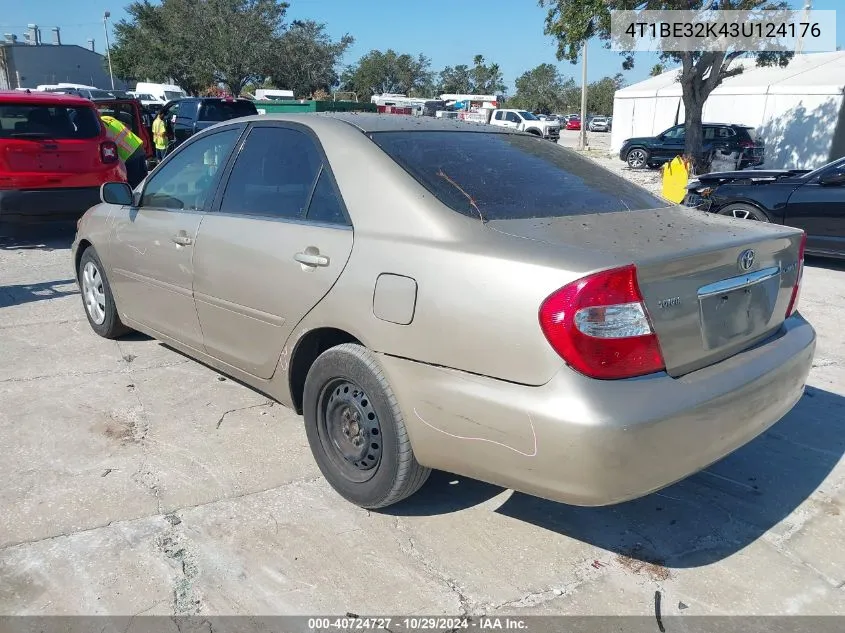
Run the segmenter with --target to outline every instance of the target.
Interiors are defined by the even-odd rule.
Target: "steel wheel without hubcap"
[[[635,168],[640,168],[644,166],[647,160],[647,156],[645,151],[641,149],[633,149],[628,153],[627,158],[627,162],[630,167]]]
[[[93,262],[89,261],[85,263],[82,273],[82,290],[86,309],[91,319],[95,324],[100,325],[104,323],[106,316],[106,299],[103,284],[103,280],[99,270]]]
[[[357,385],[347,380],[335,380],[326,385],[319,397],[317,415],[317,430],[326,454],[343,477],[354,483],[365,482],[372,478],[378,470],[382,454],[382,433],[378,417],[367,394]]]

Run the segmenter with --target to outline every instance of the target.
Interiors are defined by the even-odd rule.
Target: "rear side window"
[[[237,102],[212,101],[203,103],[200,113],[199,120],[208,121],[223,121],[245,116],[257,115],[257,111],[254,105],[250,102],[237,101]]]
[[[607,212],[630,211],[668,207],[669,203],[571,151],[544,140],[526,135],[479,132],[382,132],[370,134],[373,141],[441,202],[458,212],[487,220],[496,220],[567,216]]]
[[[256,127],[250,133],[234,164],[221,205],[221,212],[289,219],[302,219],[321,166],[321,158],[311,138],[303,132],[281,127]]]
[[[98,117],[93,108],[85,106],[70,107],[44,104],[27,104],[1,103],[0,108],[0,138],[16,138],[37,137],[57,139],[90,139],[99,136],[101,129]]]

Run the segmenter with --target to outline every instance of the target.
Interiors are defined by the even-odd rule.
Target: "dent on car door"
[[[345,266],[352,248],[353,234],[329,166],[315,138],[301,128],[265,125],[253,127],[237,156],[215,212],[207,214],[200,229],[194,255],[194,293],[207,352],[222,361],[260,378],[271,378],[281,355],[282,349],[293,328],[330,290]]]
[[[840,163],[821,173],[818,177],[796,189],[791,196],[787,205],[785,224],[803,229],[807,234],[807,248],[815,252],[845,255],[845,163]],[[826,179],[832,179],[826,184],[821,183]]]
[[[239,126],[208,135],[186,146],[155,171],[146,182],[137,207],[124,207],[116,211],[110,237],[110,255],[113,273],[112,285],[117,297],[120,311],[132,320],[193,347],[201,349],[202,339],[192,292],[193,273],[192,262],[194,243],[205,210],[212,200],[219,178],[218,171],[233,149],[243,129]]]

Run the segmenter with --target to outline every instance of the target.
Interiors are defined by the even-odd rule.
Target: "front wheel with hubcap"
[[[719,214],[736,218],[764,222],[770,221],[766,214],[754,206],[742,203],[735,203],[728,205],[719,211]]]
[[[361,345],[343,344],[328,350],[318,357],[309,370],[304,388],[303,411],[309,445],[323,475],[336,491],[348,500],[362,507],[374,509],[389,506],[411,495],[421,487],[428,477],[431,470],[420,465],[415,459],[402,415],[395,396],[374,355]]]
[[[114,339],[130,331],[119,319],[113,295],[102,265],[93,247],[89,246],[82,254],[77,273],[83,302],[88,320],[94,332],[105,338]]]
[[[640,148],[633,148],[627,153],[626,160],[629,167],[633,169],[639,169],[645,167],[649,159],[649,154],[647,150]]]

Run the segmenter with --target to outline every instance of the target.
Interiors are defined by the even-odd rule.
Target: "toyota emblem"
[[[738,258],[738,265],[740,270],[744,272],[749,271],[752,267],[754,263],[755,257],[755,252],[751,249],[747,249],[741,252]]]

